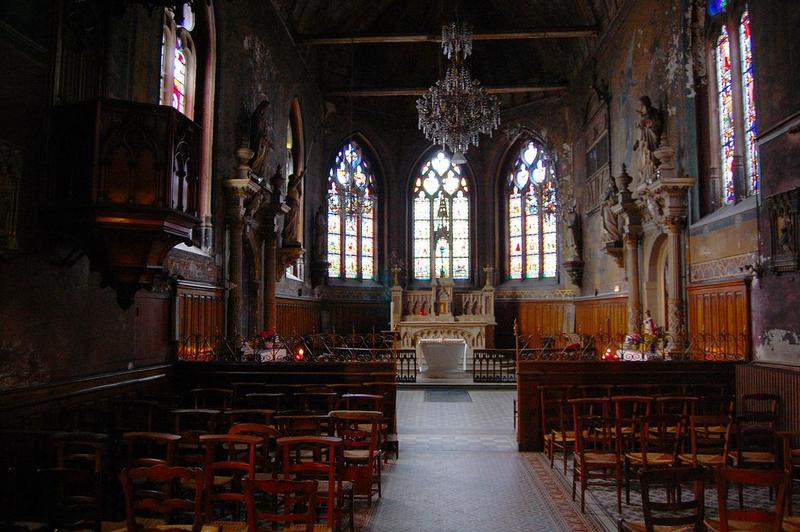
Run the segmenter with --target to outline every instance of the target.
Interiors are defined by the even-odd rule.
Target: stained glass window
[[[735,199],[733,160],[734,162],[734,116],[732,78],[729,35],[727,31],[723,26],[716,45],[716,70],[718,97],[719,129],[719,139],[721,162],[720,172],[722,180],[723,199],[726,204],[734,203]]]
[[[552,170],[545,151],[541,145],[532,140],[528,140],[517,153],[508,176],[508,236],[509,254],[508,275],[509,279],[538,279],[555,277],[557,273],[557,253],[556,192]]]
[[[184,114],[186,110],[186,93],[187,61],[182,41],[179,37],[175,42],[173,69],[173,95],[172,106]]]
[[[450,156],[443,151],[439,151],[422,165],[414,181],[412,195],[413,235],[413,270],[415,279],[426,280],[432,277],[448,277],[459,280],[467,280],[470,276],[470,221],[469,186],[460,166],[452,163]]]
[[[756,141],[757,137],[752,54],[749,13],[745,12],[742,16],[739,28],[739,32],[741,60],[744,130],[744,140],[748,194],[757,193],[759,189],[759,168],[758,153]]]
[[[718,14],[726,10],[729,0],[709,0],[708,6],[708,10],[709,14],[713,16]]]
[[[366,279],[375,279],[375,212],[376,202],[374,178],[371,165],[357,141],[351,140],[345,143],[337,154],[334,163],[329,171],[327,201],[328,246],[327,255],[329,265],[328,276],[333,278]]]

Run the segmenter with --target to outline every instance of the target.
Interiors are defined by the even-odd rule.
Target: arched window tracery
[[[413,279],[418,280],[428,280],[433,277],[450,277],[456,280],[468,280],[470,276],[470,216],[469,185],[461,165],[454,164],[448,154],[443,151],[438,151],[421,165],[412,183],[412,191]]]
[[[375,215],[377,200],[373,167],[360,144],[352,138],[344,143],[336,155],[329,172],[328,181],[327,203],[328,277],[333,278],[361,280],[375,280]]]
[[[557,276],[558,262],[557,225],[557,202],[555,181],[551,162],[545,149],[539,142],[529,138],[525,140],[517,151],[512,152],[513,160],[505,180],[508,218],[508,251],[507,258],[508,278],[514,280],[523,280],[553,278]]]

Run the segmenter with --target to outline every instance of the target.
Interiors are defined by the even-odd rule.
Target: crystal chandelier
[[[470,145],[478,145],[478,134],[491,134],[499,125],[499,104],[495,97],[487,93],[478,80],[472,79],[469,71],[463,62],[472,53],[472,32],[468,26],[452,23],[442,28],[442,46],[444,55],[450,60],[444,79],[438,80],[417,102],[419,117],[419,126],[426,138],[435,144],[449,147],[455,153],[451,161],[455,164],[462,164],[466,162],[464,155]]]

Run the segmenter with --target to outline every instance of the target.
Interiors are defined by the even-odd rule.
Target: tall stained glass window
[[[556,192],[553,174],[545,151],[541,145],[532,140],[527,140],[516,154],[507,179],[508,195],[508,279],[538,279],[555,277],[557,273],[557,249]]]
[[[371,164],[367,159],[360,145],[355,140],[348,140],[340,149],[329,172],[327,199],[328,246],[327,255],[329,265],[328,276],[334,278],[371,280],[375,278],[374,232],[376,199],[374,178]]]
[[[175,42],[173,69],[173,79],[172,102],[172,106],[182,113],[186,112],[186,92],[187,70],[187,59],[180,37]]]
[[[720,161],[720,172],[722,180],[723,199],[726,204],[731,204],[735,202],[734,174],[733,164],[734,158],[734,115],[732,77],[729,35],[724,26],[717,40],[716,49],[716,73],[718,97]]]
[[[754,83],[749,12],[743,12],[739,27],[739,43],[741,59],[742,87],[744,126],[744,139],[747,181],[748,193],[757,193],[759,189],[759,168],[757,142],[756,116],[754,94]]]
[[[193,118],[194,87],[194,80],[196,68],[196,61],[191,33],[194,26],[194,15],[188,5],[184,5],[183,15],[179,18],[169,9],[164,9],[164,27],[162,36],[160,90],[160,104],[165,105],[170,105],[190,118]]]
[[[450,156],[443,151],[439,152],[422,164],[414,181],[412,194],[413,232],[413,270],[415,279],[426,280],[435,277],[448,277],[459,280],[467,280],[470,276],[470,221],[469,186],[460,166],[452,163]]]

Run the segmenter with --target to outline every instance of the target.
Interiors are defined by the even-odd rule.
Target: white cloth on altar
[[[443,378],[447,377],[449,373],[466,371],[466,362],[467,344],[465,340],[461,338],[444,338],[440,339],[419,339],[417,346],[418,351],[422,356],[427,366],[426,375],[430,378]]]

